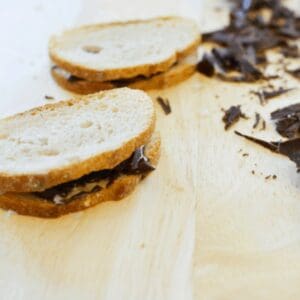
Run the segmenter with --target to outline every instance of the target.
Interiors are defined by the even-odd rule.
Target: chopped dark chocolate
[[[255,94],[259,99],[261,105],[265,105],[268,101],[269,100],[273,98],[277,97],[283,94],[287,93],[292,90],[294,89],[290,88],[286,88],[280,87],[279,89],[275,90],[273,90],[251,91],[251,93]]]
[[[294,138],[299,137],[300,133],[300,103],[297,103],[277,110],[271,113],[271,119],[275,121],[276,127],[277,132],[281,135],[290,139]]]
[[[161,97],[157,97],[157,101],[163,110],[166,115],[170,114],[172,112],[170,104],[168,99],[164,99]]]
[[[249,140],[268,149],[273,152],[287,156],[288,158],[296,164],[298,172],[300,171],[300,138],[298,138],[282,142],[281,141],[273,142],[274,141],[269,142],[246,135],[241,133],[237,131],[235,131],[236,134]]]
[[[225,130],[229,129],[232,125],[238,122],[240,118],[248,119],[244,113],[243,114],[240,108],[240,105],[237,106],[231,106],[229,109],[225,110],[224,111],[224,115],[222,119],[225,124]]]
[[[143,177],[149,172],[155,169],[151,164],[144,152],[145,146],[140,146],[131,156],[131,157],[119,164],[113,169],[109,169],[98,171],[85,175],[78,179],[55,186],[41,192],[33,193],[38,197],[60,204],[66,203],[75,199],[85,194],[87,194],[102,190],[114,182],[116,178],[117,178],[123,174],[139,174]]]
[[[266,50],[277,48],[285,57],[299,57],[298,49],[289,42],[300,37],[300,18],[296,16],[294,12],[283,6],[281,0],[249,0],[239,1],[235,0],[230,16],[230,22],[228,26],[223,29],[203,35],[203,40],[215,43],[222,47],[212,51],[214,59],[222,70],[220,79],[228,81],[245,82],[251,82],[263,79],[267,80],[272,79],[263,75],[259,67],[267,63],[266,54]],[[229,76],[227,73],[233,71],[238,71],[241,75]]]

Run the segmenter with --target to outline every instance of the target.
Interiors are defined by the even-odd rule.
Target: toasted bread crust
[[[97,170],[107,169],[111,169],[129,157],[136,148],[147,143],[152,135],[155,127],[155,114],[153,114],[148,127],[136,137],[123,144],[121,148],[94,156],[82,162],[76,162],[65,167],[52,170],[44,174],[34,174],[16,175],[12,176],[5,173],[0,173],[0,191],[5,192],[28,192],[41,191],[53,186],[79,178],[84,175]],[[62,106],[73,104],[77,101],[84,101],[95,95],[89,95],[82,98],[59,102],[38,107],[23,113],[17,114],[20,115],[27,113],[35,113],[41,111],[50,110]],[[106,92],[98,92],[99,97]],[[7,119],[16,117],[16,115],[8,118]]]
[[[138,79],[134,82],[130,82],[127,86],[131,88],[135,88],[144,90],[159,89],[169,87],[187,79],[192,75],[193,75],[196,69],[196,65],[188,64],[183,64],[183,65],[171,67],[170,69],[163,73],[160,73],[149,78],[142,79]],[[55,80],[61,87],[74,93],[81,94],[89,94],[104,90],[112,89],[118,87],[113,82],[105,81],[107,82],[87,81],[88,80],[69,81],[67,77],[65,76],[55,68],[52,68],[51,71],[52,76]]]
[[[108,201],[119,200],[125,197],[133,191],[135,187],[141,179],[141,175],[123,175],[118,178],[107,188],[95,193],[83,195],[83,196],[66,204],[57,204],[37,197],[32,194],[7,193],[0,196],[0,207],[6,210],[12,210],[22,215],[27,215],[45,218],[55,218],[67,214],[83,210],[96,205],[101,202]],[[155,134],[146,148],[146,153],[153,165],[156,165],[159,159],[160,153],[160,139],[158,135]]]
[[[125,68],[106,70],[102,71],[90,68],[80,64],[71,63],[58,55],[55,50],[59,46],[55,36],[50,39],[49,46],[49,55],[52,61],[61,68],[78,77],[91,81],[106,81],[131,78],[141,75],[148,77],[154,74],[168,70],[172,65],[180,59],[194,52],[198,48],[200,41],[200,33],[195,38],[195,40],[189,44],[182,50],[173,54],[167,59],[154,64],[147,64]],[[102,28],[117,25],[133,24],[142,22],[144,23],[153,21],[154,19],[148,19],[150,20],[135,20],[124,22],[115,22],[103,24],[89,25],[79,28],[67,31],[64,33],[70,33],[77,30],[92,28]],[[161,20],[167,20],[173,18],[180,18],[178,17],[162,17],[160,18],[154,18]]]

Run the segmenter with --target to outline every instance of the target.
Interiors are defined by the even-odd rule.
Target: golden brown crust
[[[187,79],[194,73],[196,69],[196,65],[188,64],[183,63],[182,65],[177,65],[172,67],[168,70],[166,72],[155,75],[149,78],[141,79],[137,79],[136,81],[127,83],[127,86],[131,88],[135,88],[144,90],[159,89],[171,86],[176,84]],[[58,68],[52,68],[51,71],[52,76],[59,85],[63,88],[72,92],[79,94],[88,94],[97,92],[103,90],[111,89],[117,87],[113,82],[105,81],[107,82],[88,81],[83,79],[81,80],[72,81],[68,80],[68,77],[63,75]],[[126,86],[126,83],[123,84]]]
[[[138,66],[116,69],[101,71],[84,66],[79,64],[71,63],[60,57],[55,51],[58,44],[55,37],[51,37],[49,44],[49,55],[52,61],[61,68],[78,77],[91,81],[106,81],[131,78],[141,75],[148,77],[154,74],[168,70],[171,66],[181,58],[186,56],[193,52],[198,48],[201,39],[200,32],[193,41],[182,50],[175,53],[164,61],[154,64],[147,64]],[[132,24],[142,22],[151,22],[153,19],[147,20],[136,20],[124,22],[115,22],[104,24],[89,25],[79,28],[67,31],[65,33],[70,33],[74,31],[91,28],[98,28],[124,24]],[[178,17],[161,17],[155,19],[166,20],[172,18],[180,18]]]
[[[106,169],[111,169],[129,157],[136,148],[147,143],[152,135],[155,125],[155,114],[153,114],[148,127],[136,137],[124,144],[118,149],[99,154],[88,159],[83,162],[74,163],[65,167],[52,170],[44,174],[17,175],[11,176],[4,173],[0,173],[0,183],[1,191],[6,192],[6,191],[25,192],[41,191],[53,186],[79,178],[86,174],[99,170]],[[20,114],[18,115],[22,115],[25,113],[35,113],[39,111],[51,110],[60,106],[67,106],[79,101],[85,101],[95,96],[96,95],[89,95],[79,98],[45,105]],[[100,99],[105,92],[99,92],[97,95]],[[6,119],[14,118],[16,116],[13,116]]]
[[[96,205],[101,202],[108,201],[119,200],[125,197],[133,191],[135,187],[141,179],[141,175],[123,175],[118,178],[107,188],[95,193],[85,195],[66,204],[57,204],[37,197],[29,193],[20,194],[16,193],[7,193],[0,196],[0,207],[6,210],[12,210],[22,215],[27,215],[46,218],[53,218],[70,213],[83,210]],[[153,165],[157,164],[160,154],[160,139],[158,135],[154,135],[146,149],[146,153]]]

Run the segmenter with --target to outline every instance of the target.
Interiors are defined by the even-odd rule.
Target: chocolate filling
[[[113,169],[107,169],[90,173],[90,174],[85,175],[78,179],[55,186],[41,192],[33,193],[37,196],[57,204],[67,203],[83,195],[99,191],[111,185],[116,179],[122,175],[126,175],[139,174],[143,177],[149,172],[155,169],[151,164],[148,158],[146,157],[144,152],[145,146],[142,146],[137,149],[134,152],[128,159],[122,162]]]

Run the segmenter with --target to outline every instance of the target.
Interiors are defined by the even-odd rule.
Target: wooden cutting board
[[[173,114],[165,116],[157,105],[157,127],[161,133],[163,142],[162,156],[158,169],[141,184],[132,195],[120,202],[107,202],[87,211],[52,220],[46,220],[15,215],[10,212],[0,212],[0,299],[149,299],[153,300],[180,299],[300,299],[300,179],[294,164],[285,158],[271,153],[234,135],[233,130],[224,132],[221,109],[238,103],[251,119],[240,122],[234,129],[268,139],[278,139],[268,114],[276,108],[300,101],[299,89],[274,100],[262,107],[256,98],[248,93],[258,86],[222,83],[197,74],[185,82],[175,87],[150,93],[154,98],[158,95],[169,98]],[[1,69],[0,74],[1,95],[0,106],[0,118],[48,102],[44,95],[53,96],[56,100],[67,99],[71,95],[57,87],[49,75],[49,61],[47,55],[47,42],[50,35],[67,27],[90,22],[134,18],[167,14],[183,14],[195,18],[204,29],[215,27],[226,21],[226,15],[214,7],[224,6],[224,2],[207,0],[201,9],[201,1],[129,1],[114,0],[30,1],[6,1],[0,12],[0,28],[2,39],[0,50]],[[260,112],[267,122],[267,131],[252,130],[255,112]],[[300,88],[299,82],[289,77],[287,85]],[[269,175],[277,175],[277,180],[265,179]],[[300,8],[299,0],[293,3]]]

